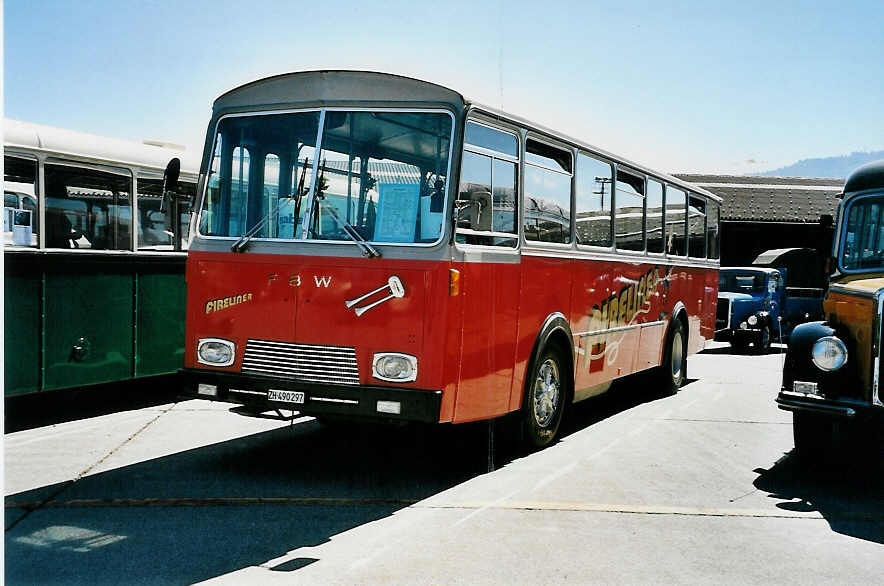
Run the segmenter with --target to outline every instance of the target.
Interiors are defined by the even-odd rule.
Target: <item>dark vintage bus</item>
[[[832,274],[823,306],[825,320],[798,325],[791,334],[784,370],[782,388],[776,400],[778,407],[793,412],[793,429],[795,446],[801,459],[806,462],[829,455],[839,436],[856,429],[872,430],[868,440],[879,444],[871,447],[881,456],[880,432],[884,415],[884,390],[881,385],[884,300],[884,160],[858,167],[846,180],[839,207],[831,263]]]
[[[185,203],[176,224],[162,203],[163,171],[171,156],[185,156],[179,149],[130,142],[6,119],[4,123],[4,192],[5,396],[127,380],[176,372],[183,365],[185,241],[176,243],[171,234],[187,230],[191,213]],[[175,189],[184,196],[196,194],[196,163],[186,164]]]
[[[563,412],[574,402],[604,392],[616,378],[653,368],[661,389],[676,390],[685,380],[687,356],[713,338],[718,279],[720,199],[707,191],[513,115],[471,102],[450,88],[394,75],[349,71],[313,71],[270,77],[234,89],[215,100],[202,162],[198,214],[188,255],[185,363],[193,392],[209,399],[246,404],[253,411],[291,410],[319,417],[460,423],[520,413],[529,442],[538,448],[554,440]]]

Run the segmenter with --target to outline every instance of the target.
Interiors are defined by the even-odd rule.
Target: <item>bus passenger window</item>
[[[130,173],[103,171],[69,165],[46,164],[44,168],[46,187],[46,247],[51,248],[84,248],[115,250],[131,250],[131,203],[130,196],[132,180]]]
[[[465,244],[496,246],[515,246],[515,190],[516,168],[515,163],[469,152],[464,152],[461,173],[461,182],[457,200],[458,228],[457,242]],[[475,234],[471,232],[484,232],[488,234]]]
[[[647,251],[653,253],[664,253],[664,247],[663,196],[663,184],[650,178],[647,180],[646,201],[646,227]]]
[[[35,188],[36,184],[37,164],[36,160],[9,156],[4,156],[4,203],[3,218],[4,246],[29,247],[38,247],[39,223],[37,200]]]
[[[564,244],[571,243],[571,153],[530,139],[526,141],[525,188],[524,202],[525,208],[524,231],[526,240]]]
[[[706,243],[706,203],[704,199],[691,195],[689,199],[688,216],[689,256],[696,258],[706,258],[706,251],[705,247]]]
[[[608,247],[612,246],[612,210],[611,201],[612,179],[612,168],[610,164],[579,153],[577,159],[577,188],[575,217],[577,242],[581,245]]]
[[[644,251],[644,178],[640,176],[618,169],[617,174],[615,202],[615,238],[617,250]]]
[[[517,143],[515,135],[496,130],[473,122],[468,122],[465,139],[465,146],[461,166],[461,179],[456,202],[457,226],[456,241],[461,244],[512,247],[516,246],[516,215]],[[470,152],[471,147],[484,153]]]
[[[720,237],[719,214],[719,205],[711,200],[708,204],[707,223],[707,257],[711,259],[719,259],[720,255]]]
[[[685,225],[686,221],[685,217],[686,195],[684,191],[667,185],[665,192],[666,243],[666,253],[671,255],[684,256],[686,253],[685,238],[686,232]]]

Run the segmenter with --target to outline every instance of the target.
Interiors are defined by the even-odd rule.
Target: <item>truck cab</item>
[[[757,353],[765,353],[769,351],[772,340],[782,338],[782,317],[786,301],[785,270],[754,267],[727,267],[720,270],[715,340],[730,342],[735,349],[745,351],[751,344]]]

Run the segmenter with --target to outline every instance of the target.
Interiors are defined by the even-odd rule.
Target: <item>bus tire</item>
[[[687,338],[683,322],[675,317],[669,330],[663,355],[663,360],[658,370],[658,378],[660,386],[660,392],[665,396],[675,394],[684,383],[686,379],[687,361]]]
[[[555,346],[547,346],[534,363],[530,377],[527,381],[523,411],[524,440],[530,449],[542,449],[553,442],[558,432],[569,393],[570,378],[562,352]]]

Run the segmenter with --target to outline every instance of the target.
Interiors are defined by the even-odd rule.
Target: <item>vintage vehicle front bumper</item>
[[[240,404],[255,412],[278,410],[293,410],[305,415],[394,421],[439,422],[442,392],[438,390],[355,385],[334,385],[310,383],[283,378],[191,369],[183,369],[178,372],[185,380],[185,395],[191,397]],[[303,404],[297,404],[267,400],[270,389],[303,392],[305,396]]]
[[[783,389],[779,393],[776,399],[776,403],[779,408],[788,411],[810,413],[826,416],[838,419],[851,420],[878,418],[884,416],[884,408],[860,399],[837,398],[835,399],[817,396],[807,393],[796,392]]]

